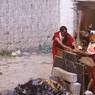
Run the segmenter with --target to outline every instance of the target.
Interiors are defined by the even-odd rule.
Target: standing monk
[[[67,30],[66,26],[61,26],[59,31],[54,33],[54,35],[52,40],[53,40],[52,52],[53,56],[53,61],[54,59],[54,58],[58,51],[58,47],[60,49],[62,49],[65,50],[63,49],[72,50],[73,47],[74,49],[74,45],[73,44],[74,40],[71,35],[67,32]]]

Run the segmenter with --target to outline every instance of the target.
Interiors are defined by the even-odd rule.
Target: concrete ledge
[[[68,72],[67,71],[62,69],[58,67],[54,67],[52,73],[53,76],[56,76],[61,77],[65,80],[71,83],[76,82],[77,82],[77,74]]]

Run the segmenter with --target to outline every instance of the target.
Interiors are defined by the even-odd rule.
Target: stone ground
[[[51,54],[42,54],[32,53],[31,55],[16,57],[0,57],[0,72],[2,72],[2,74],[0,74],[0,91],[1,93],[4,92],[11,90],[13,90],[18,84],[22,84],[26,82],[32,78],[43,78],[48,79],[51,74],[52,66],[52,58]],[[0,94],[0,95],[4,95],[5,94]]]

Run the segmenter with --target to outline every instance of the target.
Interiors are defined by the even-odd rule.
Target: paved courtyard
[[[11,57],[7,58],[9,57],[4,58],[6,57],[0,57],[0,73],[1,71],[0,78],[0,92],[3,92],[9,90],[13,90],[19,83],[22,84],[26,82],[32,78],[44,78],[48,79],[51,73],[52,65],[52,59],[51,54],[42,54],[32,53],[32,54],[28,56],[27,54],[27,56],[15,57],[9,58]]]

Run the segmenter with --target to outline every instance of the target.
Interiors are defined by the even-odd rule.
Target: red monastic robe
[[[52,40],[53,40],[52,52],[53,56],[54,59],[54,57],[57,53],[57,47],[58,43],[55,39],[56,37],[60,39],[61,40],[60,36],[60,32],[56,32],[56,34],[55,32]],[[72,37],[68,32],[67,34],[67,41],[64,43],[63,44],[68,46],[72,45],[72,44],[74,41]],[[59,47],[62,49],[63,49],[61,46]]]

